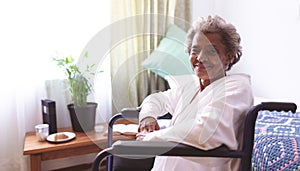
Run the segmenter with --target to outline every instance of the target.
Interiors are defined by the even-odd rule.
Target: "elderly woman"
[[[250,76],[243,74],[237,74],[229,75],[225,72],[231,69],[233,65],[237,63],[242,55],[240,43],[240,37],[233,25],[225,22],[225,20],[218,16],[210,17],[206,19],[200,19],[195,22],[187,35],[186,46],[186,52],[189,53],[191,67],[198,78],[197,81],[186,83],[184,86],[150,95],[143,101],[140,116],[139,132],[137,135],[137,140],[152,141],[174,141],[190,145],[205,150],[216,148],[224,144],[231,149],[235,149],[239,148],[243,124],[247,110],[253,105],[253,99],[250,82]],[[156,157],[152,171],[180,171],[184,170],[193,171],[231,171],[238,170],[239,166],[239,161],[235,159],[205,158],[181,157],[161,157]],[[172,114],[172,119],[169,127],[160,131],[156,118],[166,113]]]

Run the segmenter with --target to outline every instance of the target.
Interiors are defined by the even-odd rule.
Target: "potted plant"
[[[87,102],[87,98],[93,91],[93,84],[91,80],[90,80],[92,76],[96,73],[94,70],[95,65],[87,65],[84,71],[81,71],[79,67],[75,63],[75,59],[71,56],[63,58],[52,58],[57,64],[60,68],[62,68],[67,78],[69,85],[69,92],[72,98],[72,103],[67,105],[70,115],[73,131],[80,132],[84,132],[89,131],[94,129],[97,103],[91,102]],[[87,51],[84,55],[84,59],[88,57]]]

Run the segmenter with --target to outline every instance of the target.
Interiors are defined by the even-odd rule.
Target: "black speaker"
[[[56,108],[55,101],[47,99],[43,100],[41,100],[42,104],[43,123],[45,124],[49,124],[49,135],[55,133],[57,133],[56,115]]]

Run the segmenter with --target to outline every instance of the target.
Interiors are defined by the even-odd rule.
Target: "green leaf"
[[[69,84],[69,91],[72,97],[73,102],[75,106],[85,106],[87,102],[87,96],[93,92],[93,84],[94,83],[90,82],[90,77],[94,75],[96,71],[93,70],[96,65],[95,64],[89,65],[86,66],[86,71],[80,71],[79,67],[73,62],[75,62],[74,58],[71,56],[66,56],[68,57],[60,58],[53,58],[53,61],[55,61],[59,67],[63,69],[64,72],[67,77]],[[87,58],[88,56],[88,52],[84,52],[84,57]]]

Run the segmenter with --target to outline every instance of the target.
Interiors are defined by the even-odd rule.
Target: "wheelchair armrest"
[[[219,157],[238,158],[245,155],[242,151],[236,150],[231,150],[227,148],[224,144],[214,149],[208,150],[203,150],[187,145],[179,143],[174,142],[162,141],[133,141],[119,140],[114,143],[110,148],[105,149],[98,154],[95,160],[93,168],[96,170],[99,165],[103,159],[111,155],[126,157],[142,158],[158,156],[174,156],[197,157]]]
[[[187,145],[181,143],[165,141],[132,141],[120,140],[115,142],[112,146],[112,155],[145,156],[196,156],[209,157],[207,156],[214,157],[230,157],[234,156],[239,157],[243,155],[240,151],[234,150],[229,150],[225,145],[221,145],[221,146],[214,149],[208,150],[203,150]]]
[[[113,133],[113,125],[117,120],[122,118],[127,119],[136,119],[134,118],[138,119],[139,115],[140,108],[124,108],[121,112],[115,115],[109,120],[108,127],[108,146],[109,148],[112,144],[113,140],[112,141]]]
[[[113,127],[112,126],[115,122],[116,121],[121,118],[128,119],[138,119],[139,115],[139,113],[140,109],[138,108],[124,108],[121,112],[111,117],[111,119],[109,121],[109,127]]]
[[[124,118],[138,118],[139,116],[140,108],[125,108],[121,110],[121,114],[122,114]]]

